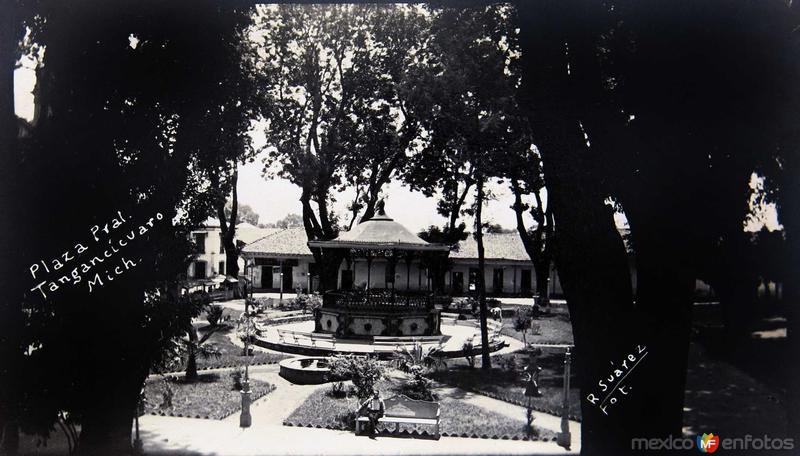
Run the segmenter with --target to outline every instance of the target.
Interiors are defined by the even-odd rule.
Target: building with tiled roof
[[[484,249],[484,257],[488,260],[495,260],[531,262],[524,248],[522,241],[517,232],[511,232],[509,233],[486,233],[483,235]],[[477,259],[478,255],[477,248],[477,243],[474,237],[470,235],[451,250],[450,259]]]
[[[190,235],[197,247],[196,256],[187,269],[187,279],[201,281],[226,274],[228,269],[226,263],[227,259],[221,238],[222,232],[218,218],[208,218],[200,228],[192,231]],[[247,244],[281,230],[276,228],[260,228],[248,223],[237,224],[235,238],[237,242]],[[241,272],[245,265],[244,259],[239,259],[239,268]]]
[[[268,234],[243,247],[242,254],[248,264],[246,273],[257,290],[270,291],[284,290],[289,291],[299,288],[305,290],[317,290],[314,261],[304,227],[279,230]],[[488,293],[498,295],[512,295],[531,296],[536,290],[535,276],[531,262],[517,233],[485,233],[484,244],[486,262],[485,281]],[[371,288],[388,288],[396,283],[399,289],[409,286],[413,289],[424,289],[429,286],[427,271],[415,260],[407,269],[404,264],[395,268],[378,258],[370,264],[371,274],[367,274],[367,265],[356,260],[350,266],[344,262],[340,268],[339,288],[365,287],[368,276]],[[453,295],[462,295],[474,291],[478,273],[477,260],[477,245],[474,237],[470,236],[451,249],[450,256],[452,266],[445,279],[445,285]],[[356,232],[341,234],[338,242],[346,242],[364,238]],[[398,232],[400,245],[416,242],[417,236]],[[561,294],[560,286],[553,270],[550,287],[553,294]],[[355,226],[354,230],[365,228],[361,225]],[[400,229],[392,225],[394,231]]]

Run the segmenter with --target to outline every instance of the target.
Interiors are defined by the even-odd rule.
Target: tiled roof
[[[259,256],[280,255],[312,255],[307,245],[307,239],[304,228],[290,228],[283,230],[278,230],[247,245],[241,251],[246,254],[255,254]],[[518,233],[486,233],[484,237],[485,256],[487,260],[530,261]],[[453,249],[450,253],[450,257],[456,259],[477,259],[477,245],[471,234],[467,239],[459,243],[457,249]]]
[[[247,254],[256,254],[260,256],[277,255],[306,255],[311,256],[311,252],[306,244],[308,240],[304,228],[298,226],[297,228],[279,229],[273,229],[273,232],[254,241],[243,248],[242,253]]]
[[[261,228],[248,224],[237,224],[235,235],[236,239],[248,244],[264,237],[281,231],[281,228]]]
[[[350,231],[344,232],[337,237],[336,241],[347,242],[349,241],[363,243],[375,243],[379,244],[392,243],[412,244],[427,245],[428,243],[420,238],[405,227],[384,214],[380,214],[366,221],[360,223],[353,227]]]
[[[513,232],[511,233],[485,233],[483,237],[485,259],[489,260],[498,260],[531,261],[525,250],[521,239],[518,233]],[[477,243],[471,233],[466,239],[460,242],[457,247],[450,252],[450,258],[457,259],[475,259],[478,257],[477,248]]]

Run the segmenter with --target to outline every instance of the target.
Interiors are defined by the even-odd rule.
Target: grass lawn
[[[442,435],[449,436],[479,437],[511,439],[534,438],[540,440],[550,440],[555,437],[555,433],[534,426],[534,434],[528,437],[524,414],[517,420],[502,414],[490,411],[453,397],[445,397],[440,400],[440,431]],[[330,393],[332,388],[322,388],[313,393],[285,420],[284,424],[354,430],[354,414],[358,407],[358,400],[354,397],[333,397]],[[380,380],[377,386],[385,399],[399,393],[402,381],[395,378]]]
[[[166,379],[156,378],[147,381],[145,387],[145,412],[149,413],[198,418],[223,419],[241,409],[241,393],[232,388],[232,380],[225,374],[208,373],[201,375],[198,381],[193,383],[185,383],[182,377],[178,378],[168,377]],[[253,401],[271,392],[275,387],[269,383],[250,379],[251,397]],[[167,386],[173,391],[172,407],[162,407]]]
[[[551,304],[533,323],[536,327],[526,333],[524,339],[522,333],[514,329],[514,317],[505,317],[503,320],[503,326],[502,333],[520,340],[525,340],[529,343],[573,344],[572,329],[568,309],[566,305],[557,305]],[[521,308],[526,311],[531,308],[528,306],[511,305],[503,305],[503,309],[514,308]]]

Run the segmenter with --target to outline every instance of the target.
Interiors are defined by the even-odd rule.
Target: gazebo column
[[[366,289],[369,290],[371,289],[371,269],[373,257],[371,252],[367,250],[365,257],[366,257],[367,267],[367,284]]]
[[[395,303],[395,268],[397,261],[397,251],[392,248],[391,255],[387,260],[387,265],[386,267],[390,269],[384,273],[385,282],[388,278],[390,272],[392,276],[391,278],[392,290],[392,302]],[[388,286],[388,284],[384,286]]]
[[[352,284],[351,289],[357,288],[357,283],[355,273],[356,268],[355,265],[355,258],[352,250],[349,250],[347,260],[348,258],[348,270],[350,271],[351,279]]]
[[[406,291],[410,291],[410,267],[413,260],[413,254],[411,251],[407,251],[405,256],[406,268],[407,270]]]

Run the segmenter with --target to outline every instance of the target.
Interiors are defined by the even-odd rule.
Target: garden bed
[[[186,383],[181,377],[152,378],[145,383],[145,413],[182,417],[212,419],[223,419],[240,410],[241,406],[241,392],[232,388],[233,382],[227,374],[206,373],[201,375],[197,382]],[[275,387],[270,383],[250,379],[251,400],[254,401],[273,391]],[[164,394],[168,386],[172,391],[172,407],[164,406]]]
[[[522,371],[529,361],[526,353],[521,351],[492,357],[492,369],[487,372],[479,368],[480,360],[475,361],[479,365],[471,369],[464,359],[448,360],[448,369],[435,372],[430,375],[433,380],[510,403],[525,406],[527,398],[524,394],[525,384],[522,378]],[[539,387],[542,397],[531,398],[533,408],[538,411],[560,416],[563,402],[563,351],[545,349],[543,354],[539,357],[539,365],[542,369],[540,376]],[[580,421],[580,394],[577,387],[571,387],[570,392],[569,414],[571,419]],[[577,385],[573,365],[571,385]]]
[[[237,367],[242,367],[249,362],[249,365],[274,364],[289,357],[282,354],[253,350],[252,355],[248,357],[243,356],[243,348],[234,344],[230,339],[229,335],[236,330],[234,323],[223,323],[223,328],[215,332],[205,344],[216,344],[221,356],[208,358],[198,357],[197,360],[198,369],[207,369]],[[199,334],[202,335],[204,330],[208,330],[208,326],[199,328]]]
[[[502,439],[507,440],[553,440],[555,436],[554,432],[534,426],[533,433],[526,432],[526,423],[523,416],[517,419],[470,404],[457,398],[445,397],[440,400],[440,431],[442,436]],[[330,388],[322,388],[313,393],[284,421],[284,425],[345,430],[354,430],[354,417],[359,403],[356,397],[333,397]],[[383,397],[387,398],[400,393],[402,382],[396,379],[381,380],[377,385]]]

